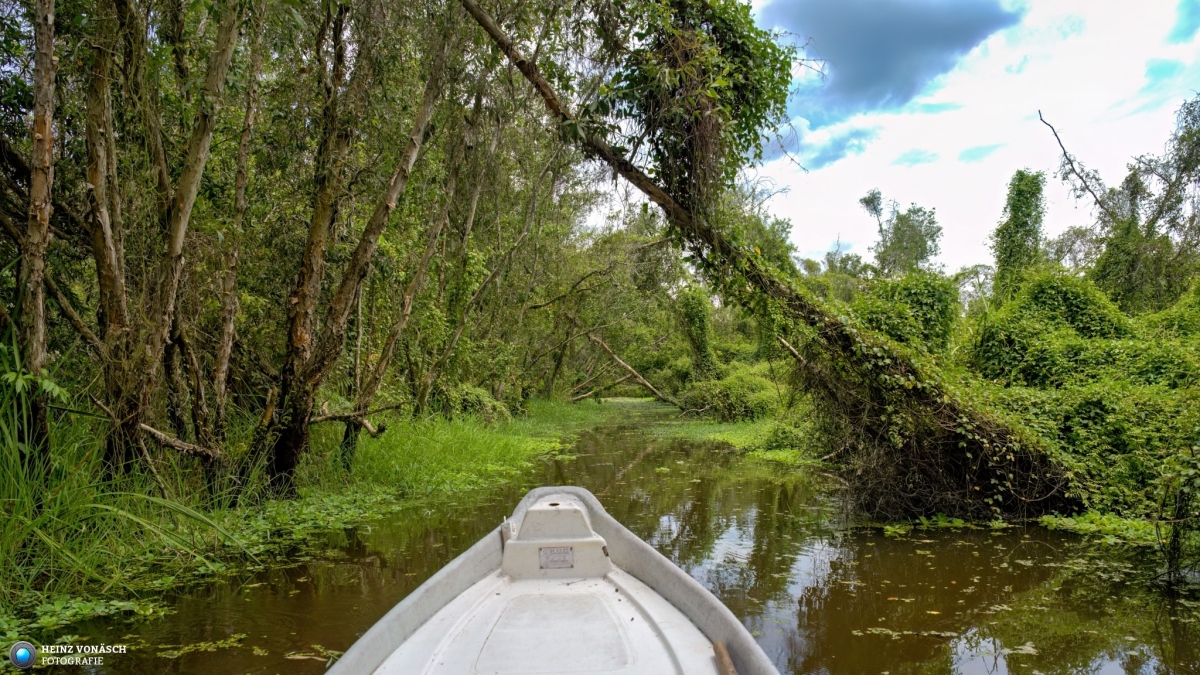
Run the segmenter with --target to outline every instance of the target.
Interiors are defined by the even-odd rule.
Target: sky
[[[1161,152],[1174,126],[1175,110],[1200,92],[1200,0],[753,0],[756,19],[762,27],[785,30],[822,69],[796,68],[783,155],[777,145],[754,173],[764,186],[779,192],[767,204],[772,212],[793,222],[792,238],[801,257],[821,258],[840,241],[841,250],[871,259],[870,247],[878,237],[876,222],[857,203],[873,187],[904,208],[913,203],[936,210],[943,232],[939,261],[948,272],[977,263],[992,263],[987,239],[1002,215],[1007,183],[1017,168],[1047,172],[1045,232],[1050,236],[1092,221],[1091,204],[1074,200],[1056,173],[1061,154],[1052,132],[1037,119],[1039,110],[1057,129],[1068,150],[1111,185],[1119,184],[1132,157]]]

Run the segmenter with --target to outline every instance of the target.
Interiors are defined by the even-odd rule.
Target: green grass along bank
[[[64,429],[58,465],[73,468],[61,477],[39,515],[4,518],[0,523],[0,634],[9,640],[60,636],[69,624],[96,616],[120,615],[132,620],[152,619],[169,610],[158,600],[169,592],[217,578],[288,565],[290,558],[303,553],[310,537],[323,532],[364,524],[414,502],[450,499],[516,478],[536,461],[568,447],[577,433],[638,412],[662,412],[644,402],[616,399],[601,405],[532,400],[525,415],[489,424],[477,417],[390,420],[389,430],[377,438],[364,437],[357,452],[355,471],[348,476],[340,467],[341,424],[319,425],[312,449],[299,473],[300,497],[294,500],[269,500],[235,509],[208,509],[197,501],[174,501],[151,495],[155,485],[130,485],[117,489],[101,483],[97,448],[84,429]],[[171,495],[196,494],[184,485],[189,473],[162,465],[159,472]],[[7,485],[6,510],[18,510],[23,495],[19,485]]]

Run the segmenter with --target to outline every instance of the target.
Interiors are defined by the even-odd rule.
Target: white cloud
[[[1186,44],[1166,43],[1176,18],[1175,0],[1128,2],[1109,0],[1031,0],[1021,23],[992,35],[899,112],[860,114],[822,131],[830,138],[868,127],[877,132],[857,153],[804,174],[785,158],[762,167],[758,174],[789,190],[769,203],[774,212],[793,221],[793,239],[804,256],[818,257],[840,237],[844,247],[865,256],[877,236],[875,222],[858,206],[857,199],[873,187],[904,205],[913,202],[936,209],[944,231],[941,260],[948,269],[991,260],[987,239],[1001,215],[1007,182],[1014,170],[1025,167],[1053,174],[1059,163],[1059,150],[1050,131],[1037,120],[1038,109],[1056,126],[1069,150],[1113,185],[1123,178],[1126,164],[1134,155],[1160,152],[1173,127],[1175,109],[1200,89],[1199,37]],[[1090,222],[1089,204],[1074,202],[1058,178],[1048,177],[1046,232],[1052,236],[1069,226]],[[1156,58],[1158,66],[1149,71],[1167,75],[1148,84],[1148,63]],[[932,161],[914,162],[896,158],[935,157]],[[1183,69],[1162,66],[1164,61],[1179,61]],[[988,154],[982,146],[999,146]]]

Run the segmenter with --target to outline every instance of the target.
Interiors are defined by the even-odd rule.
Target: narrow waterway
[[[412,507],[367,526],[332,535],[295,566],[204,587],[177,598],[167,618],[143,624],[95,620],[76,631],[93,643],[126,643],[136,650],[109,657],[97,673],[323,673],[332,653],[343,651],[384,613],[455,556],[496,526],[531,486],[577,484],[593,491],[611,514],[714,592],[747,626],[783,673],[1141,674],[1200,673],[1200,603],[1162,600],[1142,584],[1147,555],[1039,528],[975,529],[930,526],[901,532],[846,527],[826,479],[744,459],[718,445],[656,438],[645,430],[661,413],[632,411],[623,423],[585,434],[566,456],[544,462],[521,483],[501,486],[473,500]]]

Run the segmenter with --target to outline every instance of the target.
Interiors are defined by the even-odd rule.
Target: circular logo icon
[[[32,644],[25,641],[19,641],[12,646],[9,653],[9,657],[12,664],[20,669],[29,669],[35,664],[37,657],[37,648]]]

